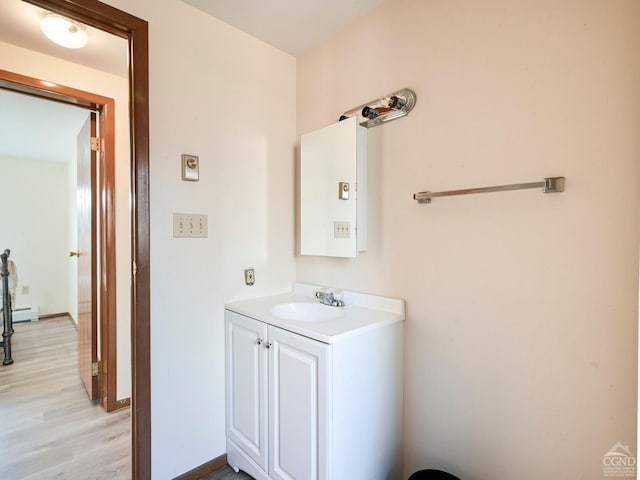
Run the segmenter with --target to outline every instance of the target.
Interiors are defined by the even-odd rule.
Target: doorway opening
[[[93,146],[90,132],[83,141],[88,145],[78,155],[78,165],[82,165],[81,158],[88,156],[100,156],[99,161],[90,162],[88,157],[84,185],[78,185],[80,193],[78,205],[79,211],[83,212],[78,225],[85,235],[78,234],[78,239],[82,244],[78,251],[71,251],[70,255],[76,256],[84,274],[77,276],[83,287],[79,292],[85,292],[85,299],[78,299],[78,309],[75,313],[79,336],[79,371],[91,400],[98,399],[98,377],[100,381],[100,403],[107,412],[130,405],[130,398],[118,399],[117,388],[117,357],[115,203],[115,123],[113,99],[88,92],[52,84],[48,81],[0,70],[0,88],[41,98],[69,104],[86,109],[92,116],[97,114],[100,136],[93,135]]]
[[[131,201],[132,267],[131,277],[132,291],[131,333],[132,379],[131,409],[132,421],[132,478],[138,480],[151,479],[151,442],[150,331],[149,209],[149,119],[148,26],[147,22],[123,11],[95,0],[24,0],[30,3],[126,39],[129,47],[130,118],[131,150]]]

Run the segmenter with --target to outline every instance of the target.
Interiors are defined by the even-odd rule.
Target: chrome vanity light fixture
[[[347,111],[343,113],[339,120],[343,120],[351,117],[355,115],[359,116],[359,123],[364,127],[369,128],[405,116],[415,107],[416,95],[412,90],[405,88],[382,98],[371,101]]]
[[[40,21],[42,31],[50,40],[59,45],[66,48],[77,49],[82,48],[87,44],[88,40],[87,30],[85,26],[64,16],[49,12],[45,12]]]

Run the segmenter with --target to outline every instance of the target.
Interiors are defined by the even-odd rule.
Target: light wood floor
[[[14,365],[0,367],[0,479],[13,480],[35,480],[58,479],[73,480],[131,480],[130,413],[129,407],[109,414],[89,400],[77,372],[76,330],[70,318],[54,318],[35,322],[15,324],[12,348]]]

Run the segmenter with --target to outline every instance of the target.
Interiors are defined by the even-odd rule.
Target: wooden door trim
[[[96,202],[102,189],[102,178],[100,186],[98,183],[98,161],[100,152],[94,153],[90,146],[91,138],[88,138],[88,143],[90,159],[90,169],[91,201],[90,209],[91,213],[90,239],[91,247],[91,258],[90,262],[91,276],[91,347],[92,361],[97,362],[100,356],[102,358],[102,352],[98,352],[98,313],[94,310],[100,306],[99,299],[102,288],[97,284],[98,278],[98,257],[96,259],[98,227],[102,222],[102,218],[97,218],[98,206]],[[89,111],[89,120],[91,124],[90,137],[97,136],[99,121],[98,114],[94,111]],[[99,398],[98,377],[92,377],[92,389],[95,394],[90,396],[93,399]],[[105,256],[102,248],[99,252],[100,257]],[[102,263],[102,257],[100,259],[100,266]],[[99,276],[104,279],[104,274]],[[80,311],[77,316],[80,317]]]
[[[116,274],[116,252],[115,239],[116,235],[115,214],[115,101],[111,98],[0,69],[0,88],[76,106],[99,112],[99,125],[101,142],[99,152],[100,157],[97,190],[91,194],[96,206],[91,222],[97,221],[98,229],[92,228],[93,261],[99,261],[101,275],[99,279],[92,275],[92,282],[97,286],[100,308],[100,358],[101,362],[100,389],[100,404],[109,412],[129,405],[129,399],[117,400],[117,321]],[[100,246],[98,258],[95,258],[96,239],[94,235],[100,235]],[[93,298],[94,309],[97,304]]]
[[[101,356],[107,362],[101,361],[101,377],[102,387],[101,402],[106,411],[109,412],[128,405],[128,399],[119,401],[117,395],[117,338],[116,251],[115,162],[115,105],[113,101],[102,105],[100,112],[100,156],[101,156],[98,193],[101,198],[98,204],[99,211],[100,265],[100,314]]]
[[[110,101],[111,105],[110,111],[113,112],[113,108],[114,100],[108,97],[85,91],[53,83],[49,81],[38,79],[17,73],[0,69],[0,88],[60,102],[90,109],[99,110],[102,105],[107,105]]]
[[[132,276],[132,468],[132,478],[136,480],[146,480],[151,478],[151,431],[150,342],[149,195],[149,118],[148,25],[146,21],[96,0],[24,0],[46,9],[75,19],[83,23],[119,36],[128,40],[129,52],[131,158],[131,192],[132,258],[137,267],[137,274]]]
[[[93,277],[92,281],[98,286],[100,301],[100,358],[103,365],[101,375],[101,403],[107,412],[129,405],[129,399],[117,400],[117,333],[116,300],[115,197],[115,106],[113,99],[92,93],[48,82],[0,69],[0,88],[50,100],[54,99],[60,102],[99,111],[99,121],[101,133],[100,166],[99,182],[92,198],[103,200],[98,203],[98,218],[100,241],[99,259],[101,272],[100,279]],[[96,244],[95,239],[91,239],[92,245]]]
[[[98,113],[92,109],[76,137],[77,163],[76,181],[79,191],[79,197],[84,199],[78,202],[76,209],[78,238],[74,247],[79,253],[77,258],[78,326],[78,368],[81,380],[91,400],[99,400],[99,390],[98,377],[93,372],[93,365],[101,356],[98,350],[98,315],[99,311],[98,258],[100,254],[97,248],[97,228],[99,224],[97,203],[99,186],[97,182],[98,172],[98,153],[91,146],[91,138],[97,136],[98,124]],[[89,191],[88,201],[84,190],[88,187]],[[88,292],[86,285],[88,272]],[[89,304],[88,312],[86,304],[87,299]]]

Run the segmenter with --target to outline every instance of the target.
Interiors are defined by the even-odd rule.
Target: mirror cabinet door
[[[356,257],[359,251],[366,250],[366,129],[358,124],[356,116],[301,136],[300,189],[300,254],[305,255],[312,255],[342,257]]]

